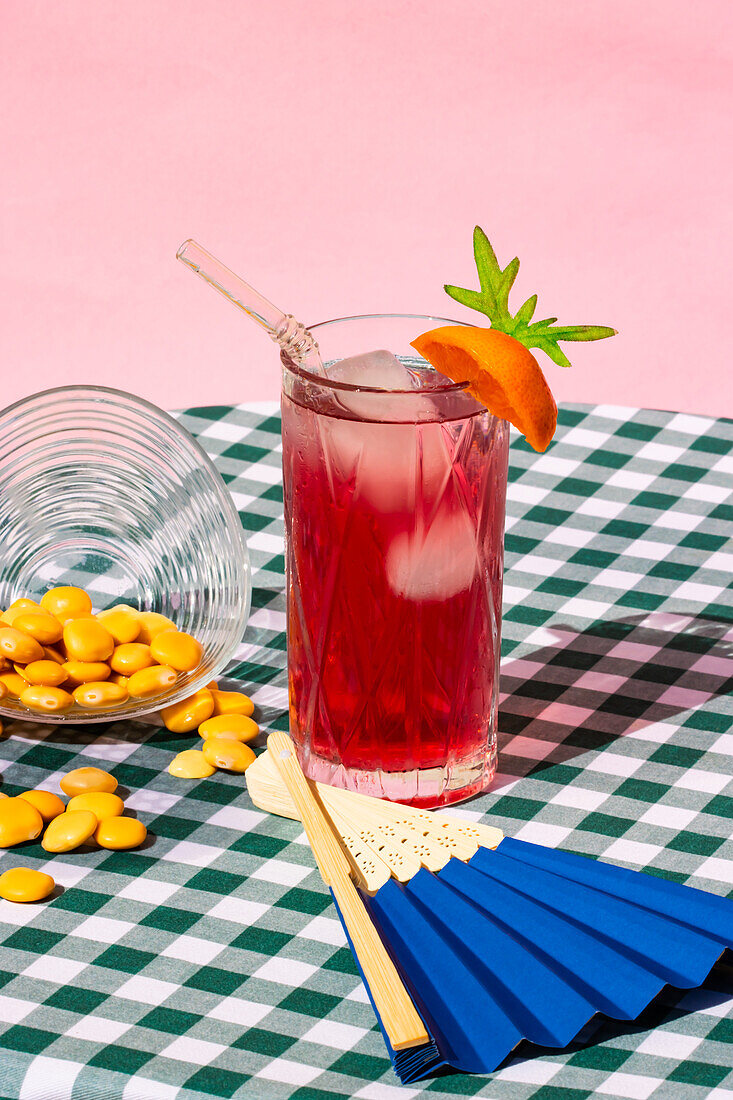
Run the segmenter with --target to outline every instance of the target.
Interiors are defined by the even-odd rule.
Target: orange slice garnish
[[[412,346],[440,372],[455,382],[469,382],[471,394],[495,415],[509,421],[521,432],[536,451],[544,452],[554,436],[557,419],[557,406],[541,369],[533,354],[519,341],[497,329],[465,326],[444,326],[425,333],[412,342]]]

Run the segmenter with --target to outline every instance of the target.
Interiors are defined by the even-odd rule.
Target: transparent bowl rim
[[[252,587],[246,536],[233,500],[226,488],[214,463],[194,436],[168,412],[139,395],[121,389],[92,384],[76,383],[42,390],[23,397],[0,410],[0,434],[6,418],[44,398],[54,395],[108,395],[140,408],[174,428],[177,435],[181,436],[211,476],[212,483],[226,516],[238,533],[243,552],[242,581],[249,597],[241,604],[239,633],[240,639],[249,617]],[[147,705],[147,700],[140,698],[133,710],[118,714],[113,711],[96,711],[65,713],[35,713],[2,705],[8,700],[0,701],[0,718],[48,724],[88,724],[138,720],[161,709],[158,704]],[[228,655],[222,655],[213,671],[199,677],[195,677],[184,687],[167,695],[164,702],[166,707],[187,698],[220,674],[229,662],[238,640]]]
[[[74,384],[49,388],[24,397],[0,410],[0,427],[7,416],[48,396],[66,394],[105,394],[124,399],[128,403],[140,406],[157,418],[166,422],[185,438],[188,444],[211,474],[218,493],[221,493],[231,517],[235,519],[244,541],[244,534],[233,500],[221,481],[221,476],[212,460],[192,434],[171,414],[141,396],[117,388],[88,384]]]

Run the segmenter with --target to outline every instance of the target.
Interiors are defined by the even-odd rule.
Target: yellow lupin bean
[[[91,661],[89,662],[73,660],[63,662],[63,668],[71,687],[76,687],[84,683],[104,681],[110,677],[110,667],[103,661]]]
[[[9,797],[0,801],[0,848],[8,848],[37,838],[43,830],[43,818],[36,808],[26,801],[16,797]]]
[[[54,661],[44,658],[27,664],[21,671],[19,666],[15,669],[30,685],[58,686],[65,682],[67,677],[63,667]]]
[[[120,644],[115,649],[109,661],[111,669],[115,672],[128,676],[153,665],[155,661],[152,655],[150,646],[140,643],[133,642]]]
[[[16,618],[24,613],[33,611],[37,612],[41,610],[39,604],[30,599],[18,599],[11,604],[7,610],[0,615],[0,621],[12,626]]]
[[[92,603],[88,594],[81,589],[73,586],[60,586],[47,591],[41,598],[40,605],[44,610],[61,621],[75,617],[81,614],[92,612]]]
[[[203,747],[203,755],[210,764],[217,768],[243,774],[255,759],[255,754],[249,747],[238,741],[226,738],[217,737],[206,740]]]
[[[62,791],[70,797],[90,793],[114,793],[118,785],[117,779],[107,771],[91,766],[75,769],[65,774],[59,784]]]
[[[14,600],[9,606],[7,612],[4,614],[15,614],[27,610],[37,609],[41,606],[39,601],[24,597]]]
[[[16,617],[13,624],[14,628],[30,635],[43,645],[49,645],[57,642],[61,639],[63,631],[61,623],[52,616],[46,613],[24,612]]]
[[[134,642],[138,637],[142,626],[138,613],[127,605],[118,605],[112,608],[99,612],[97,618],[111,634],[116,644],[122,644]]]
[[[78,705],[87,709],[99,709],[119,705],[127,700],[129,694],[127,688],[119,684],[107,682],[90,682],[78,686],[73,692],[73,698]]]
[[[0,655],[4,656],[14,662],[25,664],[43,658],[43,648],[40,643],[30,636],[13,627],[5,626],[0,629]]]
[[[19,698],[21,692],[28,687],[28,683],[22,676],[15,672],[5,672],[0,674],[0,682],[4,687],[8,696],[15,699]]]
[[[212,690],[214,702],[214,716],[229,714],[241,714],[250,718],[254,711],[254,703],[245,693],[216,690]]]
[[[38,902],[51,894],[55,887],[55,883],[52,877],[46,873],[33,869],[20,867],[8,869],[0,875],[0,897],[11,902],[23,903]]]
[[[168,767],[168,771],[172,776],[189,779],[205,778],[215,773],[216,768],[208,762],[200,750],[190,749],[178,753],[171,761]]]
[[[114,640],[111,634],[103,625],[95,619],[74,619],[64,625],[63,636],[64,646],[70,659],[86,662],[101,662],[110,657],[114,649]]]
[[[135,818],[125,817],[115,817],[101,821],[94,834],[94,838],[100,847],[112,850],[123,850],[139,847],[147,837],[147,830],[144,824]]]
[[[80,620],[96,620],[96,615],[92,612],[81,612],[76,614],[64,617],[63,615],[59,619],[63,627],[72,622]]]
[[[83,810],[89,810],[94,814],[98,822],[110,817],[120,816],[124,809],[124,803],[118,795],[107,792],[95,792],[75,795],[70,800],[67,807],[67,812],[77,812]]]
[[[206,740],[214,738],[220,738],[242,742],[251,741],[259,732],[259,727],[251,718],[241,714],[225,714],[210,718],[201,724],[199,731],[200,736]]]
[[[178,674],[172,667],[156,665],[136,672],[129,678],[128,688],[130,696],[138,698],[144,698],[163,692],[174,684]]]
[[[53,819],[47,827],[42,840],[42,846],[47,852],[58,853],[72,851],[87,842],[93,835],[98,825],[97,816],[89,810],[78,810],[64,813]]]
[[[58,664],[63,665],[66,659],[54,646],[43,646],[44,655],[44,659],[53,661]]]
[[[32,805],[39,813],[46,824],[64,812],[66,808],[65,804],[56,794],[47,791],[35,789],[21,793],[18,797]]]
[[[31,685],[26,687],[19,695],[20,702],[31,710],[50,713],[67,711],[72,705],[74,701],[72,696],[62,688],[50,686]]]
[[[205,688],[200,690],[190,697],[161,710],[160,714],[167,729],[177,733],[183,733],[195,730],[214,713],[214,702],[211,691]]]
[[[158,633],[165,631],[175,630],[176,628],[174,623],[166,617],[156,612],[139,612],[138,615],[140,623],[140,632],[136,640],[149,646]]]
[[[153,658],[161,665],[167,665],[179,671],[188,672],[196,668],[201,662],[203,651],[201,644],[189,634],[179,631],[174,630],[161,632],[153,640],[150,647]]]

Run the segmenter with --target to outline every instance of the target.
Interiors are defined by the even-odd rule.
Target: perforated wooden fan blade
[[[346,791],[320,783],[314,783],[320,800],[343,839],[360,886],[372,894],[391,877],[406,883],[422,866],[435,872],[444,867],[452,856],[467,862],[480,847],[496,848],[503,838],[502,832],[494,827],[473,823],[444,814],[421,810],[354,792]],[[297,819],[299,815],[269,755],[266,751],[246,770],[247,785],[254,803],[266,811]]]

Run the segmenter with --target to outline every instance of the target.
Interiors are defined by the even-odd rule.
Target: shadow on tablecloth
[[[561,624],[547,627],[547,643],[533,653],[503,662],[499,719],[499,783],[538,772],[588,751],[600,750],[629,732],[705,705],[733,691],[733,624],[728,620],[651,612],[594,624],[583,631]]]

